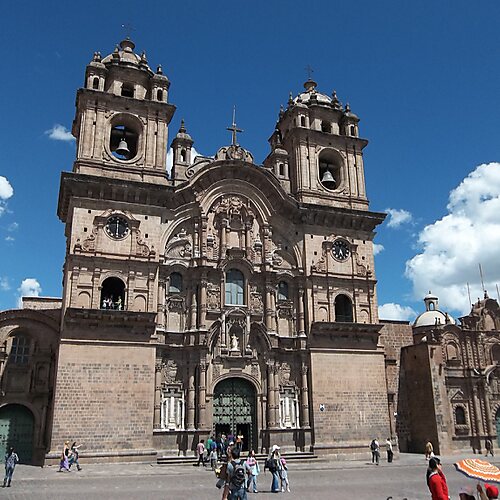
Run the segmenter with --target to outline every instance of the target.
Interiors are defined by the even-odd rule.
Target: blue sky
[[[65,243],[63,226],[56,216],[60,171],[71,169],[75,142],[64,140],[74,115],[75,91],[83,84],[85,67],[96,49],[107,55],[125,34],[120,25],[131,22],[137,51],[146,50],[151,67],[161,63],[171,82],[170,101],[178,107],[169,133],[172,139],[183,117],[199,153],[210,155],[227,142],[233,104],[237,106],[237,124],[245,130],[239,141],[261,162],[268,153],[267,139],[273,130],[280,104],[286,104],[289,92],[298,93],[307,77],[305,66],[312,65],[319,90],[330,95],[333,88],[361,119],[360,132],[371,142],[364,152],[367,186],[372,209],[392,214],[379,229],[375,242],[383,247],[376,258],[379,302],[383,318],[411,318],[422,309],[421,297],[430,289],[439,295],[442,307],[458,315],[469,309],[465,283],[469,282],[473,301],[482,293],[477,265],[481,262],[487,289],[496,298],[495,284],[500,284],[500,222],[497,215],[500,211],[500,106],[500,44],[498,25],[500,2],[377,1],[339,2],[234,1],[124,2],[98,1],[76,2],[12,2],[1,10],[0,41],[4,51],[0,103],[4,120],[0,142],[0,309],[16,307],[20,293],[60,296]]]

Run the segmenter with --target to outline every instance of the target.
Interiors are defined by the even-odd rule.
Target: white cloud
[[[0,200],[6,200],[13,196],[14,191],[10,183],[6,177],[2,176],[0,176]]]
[[[381,244],[374,243],[373,246],[373,254],[376,255],[380,254],[384,249],[385,249],[383,245]]]
[[[5,236],[5,241],[10,242],[16,241],[15,240],[15,238],[11,236],[7,236],[6,238]]]
[[[10,290],[10,286],[9,281],[7,277],[1,277],[0,275],[0,290],[5,291],[6,291]]]
[[[388,208],[385,210],[389,215],[389,219],[387,225],[387,227],[395,228],[399,228],[403,224],[411,222],[413,218],[411,213],[406,210],[402,209],[396,209]]]
[[[0,216],[3,214],[7,207],[7,200],[13,196],[14,191],[10,183],[6,177],[0,175]]]
[[[167,159],[166,164],[167,172],[170,173],[173,165],[173,149],[169,148],[167,152]],[[193,163],[195,159],[199,154],[196,149],[193,146],[191,149],[191,163]]]
[[[19,293],[18,300],[18,307],[22,309],[22,297],[37,297],[41,294],[42,289],[39,283],[36,279],[32,278],[25,278],[21,283],[20,287],[17,289]]]
[[[60,124],[55,124],[52,128],[44,132],[49,136],[50,139],[61,141],[70,142],[75,140],[70,131],[64,126]]]
[[[416,317],[417,313],[409,306],[403,306],[399,304],[393,303],[386,303],[378,307],[378,314],[380,319],[391,320],[397,320],[408,321]]]
[[[406,262],[406,275],[413,283],[414,297],[420,299],[430,290],[439,297],[441,309],[468,313],[470,309],[467,286],[469,282],[472,302],[483,296],[478,265],[482,265],[485,287],[495,297],[496,284],[500,284],[500,261],[499,256],[500,238],[500,163],[481,164],[462,181],[458,187],[451,191],[447,208],[448,214],[423,229],[417,238],[422,251]]]
[[[12,222],[14,223],[9,224],[7,228],[7,231],[10,232],[15,232],[19,228],[19,224],[16,222]]]

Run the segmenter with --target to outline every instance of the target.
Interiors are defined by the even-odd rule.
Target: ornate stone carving
[[[183,227],[169,241],[166,247],[165,254],[166,258],[177,259],[188,259],[192,257],[192,247],[193,249],[192,235],[188,233],[185,227]]]
[[[185,308],[184,305],[184,301],[185,303],[184,297],[180,296],[176,294],[171,296],[167,298],[166,305],[167,310],[173,312],[183,313]]]
[[[280,301],[277,305],[277,309],[278,317],[280,318],[292,320],[293,318],[293,305],[292,301],[287,300],[285,301]]]
[[[262,314],[263,310],[263,303],[262,294],[257,284],[250,284],[250,309],[252,313]]]
[[[84,252],[94,252],[96,249],[96,241],[98,228],[94,227],[91,234],[81,243],[81,250]]]
[[[283,386],[286,385],[292,385],[291,380],[290,382],[291,370],[290,364],[286,362],[282,362],[279,367],[279,384]]]
[[[220,286],[210,282],[207,282],[207,302],[208,310],[220,310]]]
[[[141,238],[141,234],[139,230],[137,230],[136,238],[137,246],[136,251],[136,255],[140,257],[149,257],[149,256],[154,254],[154,251],[150,250],[149,246],[144,242],[143,242]]]
[[[221,372],[221,365],[219,364],[214,363],[212,366],[212,377],[215,379],[219,377]]]
[[[178,366],[175,360],[168,359],[164,364],[164,380],[166,384],[170,384],[179,383],[178,372]]]

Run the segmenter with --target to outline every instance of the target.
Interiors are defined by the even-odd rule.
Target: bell
[[[336,182],[332,174],[329,170],[326,170],[323,175],[321,181],[324,184],[329,184],[333,183],[335,185]]]
[[[123,137],[120,141],[118,146],[116,150],[116,153],[122,156],[127,157],[130,155],[130,151],[124,138]]]

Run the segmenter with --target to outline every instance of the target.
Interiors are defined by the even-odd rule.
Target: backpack
[[[372,440],[371,445],[370,443],[370,447],[371,451],[376,451],[377,447],[375,441],[376,440]]]
[[[240,459],[239,463],[232,461],[231,463],[233,467],[233,473],[231,477],[230,483],[231,485],[231,489],[240,489],[245,484],[246,476],[246,470],[244,465]]]
[[[267,458],[265,464],[265,468],[266,468],[272,473],[274,473],[277,469],[277,463],[276,459],[272,458]]]

